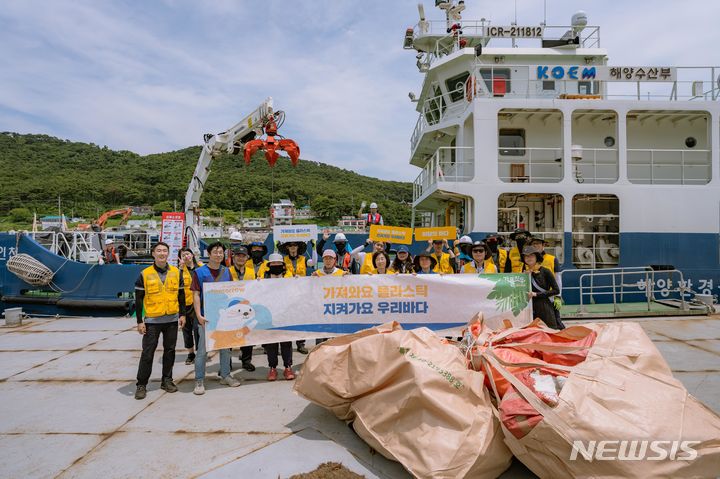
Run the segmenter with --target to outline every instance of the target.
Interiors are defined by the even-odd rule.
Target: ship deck
[[[291,381],[265,382],[266,363],[259,348],[254,359],[257,370],[252,373],[236,369],[233,374],[243,382],[237,389],[218,385],[216,358],[211,358],[204,396],[193,396],[193,368],[184,364],[185,353],[178,353],[174,373],[180,392],[171,395],[159,389],[161,351],[156,354],[153,375],[145,401],[133,400],[134,382],[140,351],[140,337],[133,327],[133,318],[78,318],[32,319],[15,328],[0,328],[0,401],[3,419],[0,423],[0,477],[230,477],[277,478],[314,470],[320,463],[333,460],[368,478],[403,478],[411,476],[398,464],[376,454],[344,424],[327,411],[293,394]],[[641,323],[687,389],[714,410],[720,412],[720,315],[665,318],[633,318]],[[534,477],[517,460],[502,477]],[[296,366],[305,358],[295,353]],[[233,367],[240,367],[236,356]]]

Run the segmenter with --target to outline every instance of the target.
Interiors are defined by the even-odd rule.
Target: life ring
[[[466,82],[465,89],[465,96],[467,101],[470,102],[472,101],[474,97],[476,92],[475,89],[475,78],[474,76],[470,76]]]

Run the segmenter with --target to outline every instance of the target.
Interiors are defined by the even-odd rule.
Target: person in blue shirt
[[[427,251],[423,251],[414,258],[415,274],[437,274],[433,271],[437,263],[437,261],[433,255]]]

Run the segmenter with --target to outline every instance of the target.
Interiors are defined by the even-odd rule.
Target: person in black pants
[[[560,293],[559,288],[552,272],[547,268],[541,265],[543,258],[542,252],[537,248],[530,246],[525,246],[522,251],[525,271],[529,273],[531,282],[532,291],[527,294],[532,300],[533,312],[533,316],[540,319],[549,327],[555,329],[561,329],[556,320],[555,311],[551,298]]]
[[[195,313],[193,303],[193,294],[190,288],[192,281],[192,272],[201,265],[197,261],[194,254],[190,248],[185,247],[180,249],[178,253],[179,267],[183,280],[185,304],[185,314],[186,320],[182,330],[184,345],[188,351],[188,355],[185,361],[186,366],[193,364],[196,356],[195,349],[199,341],[199,332],[195,325],[196,321]]]
[[[292,369],[292,341],[287,341],[280,343],[263,344],[268,357],[268,363],[270,370],[267,377],[268,381],[275,381],[277,378],[278,354],[279,349],[283,359],[284,367],[284,371],[283,375],[286,380],[291,380],[295,379],[295,375]],[[268,269],[263,278],[281,278],[288,277],[287,269],[282,255],[275,253],[268,256]]]
[[[153,357],[162,333],[163,339],[163,360],[161,389],[173,394],[178,389],[173,381],[172,374],[178,330],[178,325],[183,328],[185,321],[185,296],[183,278],[178,268],[168,264],[169,246],[162,241],[152,246],[151,252],[154,259],[154,264],[143,270],[135,285],[137,330],[143,336],[142,345],[142,352],[138,368],[135,398],[139,400],[146,398],[146,389],[152,370]],[[143,309],[146,316],[143,320]]]

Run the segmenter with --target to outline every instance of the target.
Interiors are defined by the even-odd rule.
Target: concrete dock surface
[[[19,327],[0,327],[0,450],[0,477],[65,478],[210,477],[285,478],[298,473],[309,472],[325,461],[335,461],[368,478],[411,478],[400,464],[390,461],[370,449],[353,431],[329,412],[293,394],[291,381],[266,382],[267,360],[260,347],[255,349],[254,363],[258,369],[251,373],[241,369],[237,354],[233,359],[233,375],[242,382],[236,389],[219,384],[217,354],[210,355],[204,396],[193,396],[194,368],[184,364],[186,353],[179,333],[174,375],[179,391],[171,395],[160,389],[162,345],[157,350],[146,400],[134,400],[136,371],[141,350],[141,338],[135,328],[135,318],[29,318]],[[720,411],[720,315],[664,318],[635,318],[650,336],[687,390],[715,411]],[[536,477],[516,460],[503,478]],[[305,356],[294,353],[295,370],[299,370]]]

